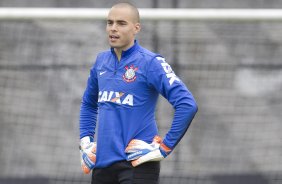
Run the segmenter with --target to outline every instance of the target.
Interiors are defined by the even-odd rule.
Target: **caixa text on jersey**
[[[99,91],[99,95],[98,102],[111,102],[119,104],[126,104],[130,106],[133,106],[133,95],[130,94],[126,94],[122,92],[106,91]]]

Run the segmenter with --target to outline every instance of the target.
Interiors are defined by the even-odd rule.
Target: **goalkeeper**
[[[158,183],[160,168],[160,161],[169,155],[184,135],[197,111],[197,105],[191,93],[180,79],[175,74],[169,65],[161,55],[152,52],[140,46],[135,37],[137,33],[141,30],[138,9],[129,3],[118,3],[111,8],[108,15],[106,30],[109,44],[111,48],[107,51],[99,53],[93,66],[90,71],[85,92],[82,98],[80,114],[80,139],[81,161],[82,169],[84,173],[88,173],[92,170],[92,184],[113,183],[120,183],[124,184],[135,183],[142,183],[151,184]],[[154,114],[159,93],[166,98],[175,109],[174,117],[171,126],[166,135],[162,138],[158,137],[158,133],[156,121]]]

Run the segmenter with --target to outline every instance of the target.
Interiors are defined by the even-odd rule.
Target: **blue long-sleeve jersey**
[[[151,144],[153,138],[158,132],[155,116],[155,111],[158,95],[160,94],[168,100],[175,110],[172,126],[166,135],[163,140],[164,144],[173,150],[187,130],[197,111],[197,105],[192,95],[185,85],[175,74],[164,58],[143,48],[135,41],[135,45],[123,52],[119,62],[113,48],[108,51],[98,54],[95,64],[91,69],[86,88],[82,100],[80,114],[80,138],[87,136],[97,137],[97,153],[96,168],[102,168],[111,165],[112,163],[126,159],[125,148],[132,139],[140,139]]]

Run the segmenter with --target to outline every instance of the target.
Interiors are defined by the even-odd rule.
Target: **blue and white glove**
[[[93,137],[87,136],[85,137],[83,137],[80,141],[80,147],[81,163],[82,171],[86,174],[90,173],[91,170],[95,167],[96,157],[96,142],[93,141]]]
[[[166,157],[171,151],[171,149],[166,146],[162,141],[161,137],[157,136],[155,136],[153,142],[149,144],[141,140],[135,139],[131,140],[126,148],[125,152],[127,153],[127,161],[131,161],[131,164],[135,167],[143,163],[153,161],[160,161]]]

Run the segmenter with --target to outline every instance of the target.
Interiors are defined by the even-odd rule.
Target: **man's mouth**
[[[110,35],[109,37],[111,41],[115,41],[115,40],[119,39],[119,36],[115,35]]]

